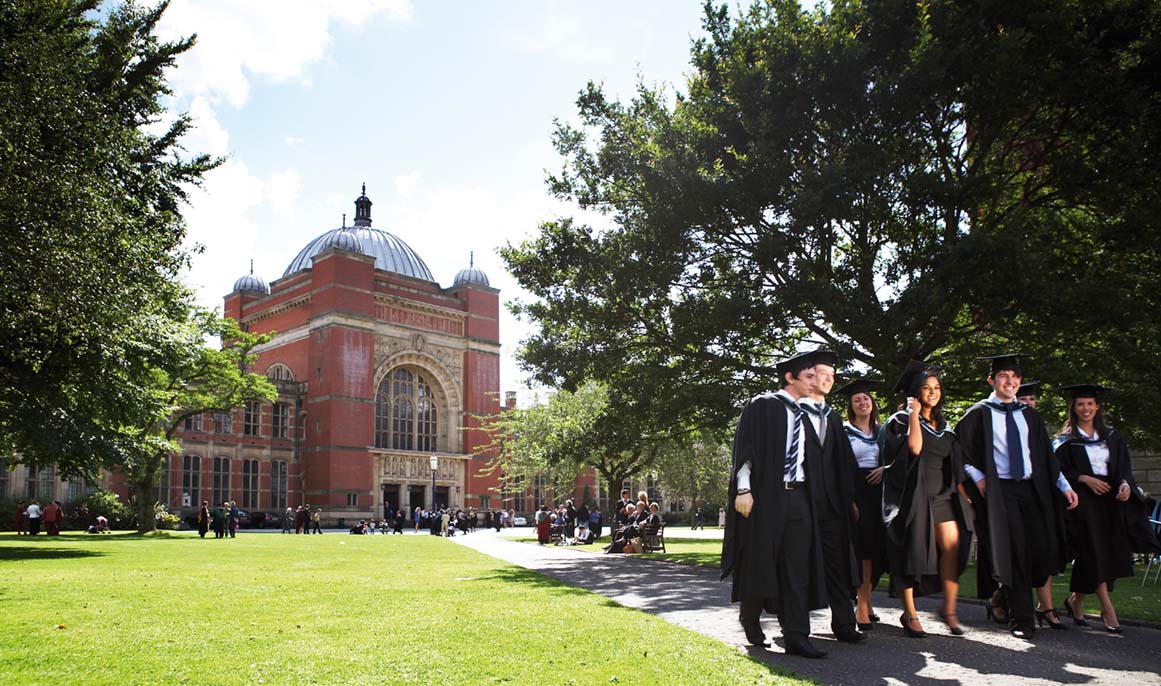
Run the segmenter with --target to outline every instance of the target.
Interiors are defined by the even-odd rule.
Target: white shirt
[[[41,509],[39,505],[34,503],[27,505],[26,512],[26,516],[29,518],[41,518]]]
[[[1007,429],[1006,412],[989,408],[993,432],[993,457],[999,479],[1011,479],[1007,446]],[[1033,470],[1030,456],[1029,437],[1029,427],[1023,412],[1024,408],[1019,408],[1012,413],[1020,434],[1021,452],[1020,458],[1024,463],[1024,478],[1029,480],[1032,476]],[[978,482],[984,479],[984,474],[972,465],[964,464],[964,470],[973,481]],[[1062,492],[1073,490],[1062,472],[1056,482],[1057,489]],[[1002,403],[993,392],[985,401],[998,404]]]
[[[849,422],[845,422],[844,427],[848,430],[848,439],[855,455],[858,467],[867,469],[879,467],[879,448],[874,436],[864,433]],[[849,432],[854,432],[868,440],[861,440]]]
[[[799,426],[799,432],[795,473],[791,481],[805,481],[805,426]],[[793,440],[793,429],[795,425],[795,411],[784,404],[787,420],[787,432],[786,445],[782,454],[783,458],[789,451]],[[739,469],[737,475],[737,489],[750,489],[750,481],[751,465],[748,459]],[[798,404],[788,393],[783,390],[779,390],[775,395],[794,405]],[[784,465],[777,465],[778,469],[784,471]]]
[[[1108,475],[1108,466],[1110,458],[1110,452],[1106,442],[1102,440],[1098,443],[1084,445],[1093,475],[1107,477]],[[1089,435],[1077,427],[1077,433],[1089,440],[1096,440],[1098,437],[1094,429],[1094,435]]]
[[[820,445],[823,445],[825,441],[825,428],[826,416],[824,412],[824,405],[807,398],[802,398],[798,404],[803,407],[810,408],[813,412],[803,410],[805,414],[804,418],[810,420],[813,426]]]

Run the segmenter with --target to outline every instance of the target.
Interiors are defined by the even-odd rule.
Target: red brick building
[[[273,512],[303,504],[322,508],[327,522],[383,516],[388,508],[445,505],[453,507],[498,507],[497,478],[479,475],[487,459],[473,455],[488,440],[478,429],[481,417],[499,412],[499,295],[482,271],[471,266],[460,271],[449,288],[439,285],[422,259],[400,238],[372,226],[371,205],[363,187],[353,224],[322,233],[301,250],[280,278],[268,284],[252,274],[241,277],[224,302],[224,312],[251,332],[274,332],[273,340],[259,349],[256,367],[276,383],[281,397],[274,403],[253,403],[226,416],[204,416],[187,422],[181,434],[182,454],[173,456],[159,493],[174,511],[195,509],[201,500],[235,499],[243,509]],[[430,457],[438,457],[433,494]]]

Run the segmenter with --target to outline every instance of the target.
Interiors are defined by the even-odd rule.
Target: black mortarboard
[[[1027,357],[1022,353],[1010,353],[1004,354],[985,356],[981,356],[976,359],[981,360],[985,360],[990,362],[990,373],[994,374],[1001,371],[1008,370],[1013,370],[1023,376],[1024,357]]]
[[[837,353],[831,350],[823,349],[818,349],[809,353],[813,365],[824,364],[831,367],[838,367],[838,357]]]
[[[789,373],[796,375],[805,368],[814,366],[815,363],[812,357],[814,351],[799,353],[776,363],[776,372],[780,380],[783,379],[785,374]]]
[[[1040,381],[1030,381],[1021,384],[1016,394],[1016,397],[1031,396],[1037,396],[1039,392]]]
[[[1080,398],[1096,398],[1098,399],[1106,393],[1113,391],[1116,389],[1097,384],[1077,384],[1059,387],[1061,391],[1071,391],[1071,395],[1073,399]]]
[[[911,359],[907,364],[901,376],[894,389],[895,392],[902,392],[906,395],[913,397],[918,394],[919,387],[926,377],[939,374],[941,369],[922,361]]]
[[[863,393],[868,393],[879,384],[878,382],[862,378],[856,378],[837,390],[837,392],[844,395],[849,398],[856,394]]]

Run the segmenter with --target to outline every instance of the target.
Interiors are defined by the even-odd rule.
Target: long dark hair
[[[1073,398],[1069,403],[1069,413],[1060,434],[1078,438],[1080,437],[1078,429],[1079,419],[1075,409],[1075,404],[1078,398]],[[1105,420],[1103,412],[1103,407],[1099,400],[1097,400],[1097,410],[1094,417],[1093,422],[1098,437],[1102,440],[1106,440],[1111,428]]]
[[[879,407],[873,396],[869,393],[863,392],[871,398],[872,406],[870,417],[870,432],[873,436],[877,436],[880,428],[880,422],[879,417],[881,412]],[[853,397],[859,392],[847,397],[846,408],[847,421],[853,425],[856,417],[853,405]]]
[[[930,367],[918,375],[917,382],[913,388],[914,393],[912,397],[919,399],[919,391],[928,378],[935,378],[939,381],[940,389],[940,396],[939,400],[931,410],[931,422],[934,429],[941,429],[945,426],[946,422],[944,411],[944,405],[946,397],[939,372],[937,369]],[[922,411],[922,407],[920,407],[920,418],[923,418]]]

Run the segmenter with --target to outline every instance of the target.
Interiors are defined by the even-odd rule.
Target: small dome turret
[[[269,285],[260,277],[253,274],[253,260],[251,260],[250,273],[242,276],[235,283],[233,287],[233,292],[241,293],[246,292],[257,293],[263,295],[268,295],[270,291]]]
[[[490,287],[489,279],[485,273],[480,269],[474,267],[474,252],[470,254],[469,267],[461,270],[456,274],[452,287],[458,287],[469,284],[481,285],[485,287]]]
[[[325,234],[319,245],[319,252],[331,249],[337,249],[362,254],[363,252],[359,238],[353,232],[345,227],[337,231],[333,231]]]

